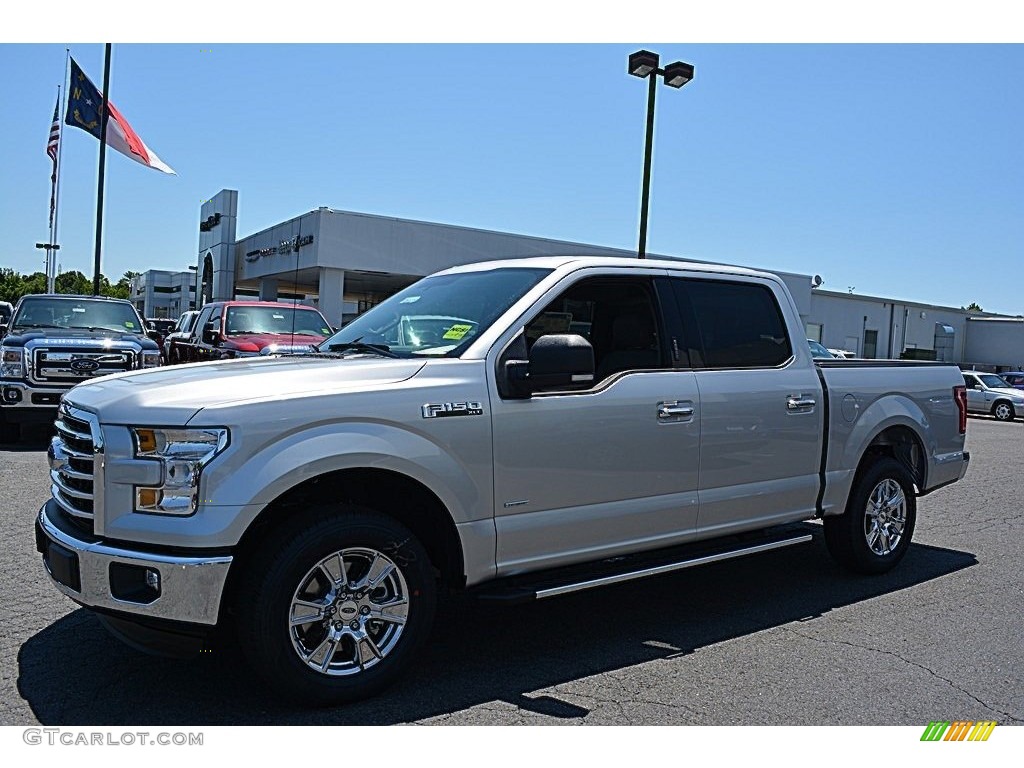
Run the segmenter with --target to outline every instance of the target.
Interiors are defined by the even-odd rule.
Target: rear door
[[[769,284],[755,278],[713,279],[683,277],[672,279],[685,327],[698,329],[689,341],[701,407],[700,479],[699,484],[700,511],[697,527],[701,533],[725,533],[811,517],[816,510],[824,423],[821,385],[802,334],[795,342],[789,333],[783,309]]]

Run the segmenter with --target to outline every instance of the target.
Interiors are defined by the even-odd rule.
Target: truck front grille
[[[83,529],[91,533],[93,528],[95,494],[94,490],[97,458],[96,437],[98,433],[98,423],[93,415],[62,402],[59,408],[56,423],[57,436],[52,439],[48,454],[51,470],[51,494],[56,502],[68,515],[70,520]]]
[[[67,384],[72,385],[103,375],[131,370],[135,367],[133,353],[129,350],[94,350],[86,351],[75,349],[44,348],[35,350],[30,368],[30,380],[38,384]]]

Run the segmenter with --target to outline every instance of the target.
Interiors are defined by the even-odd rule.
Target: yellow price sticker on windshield
[[[472,328],[472,326],[463,324],[458,324],[450,327],[441,339],[448,340],[461,340]]]
[[[130,329],[135,327],[133,322],[129,321],[127,321],[124,323],[126,327]]]

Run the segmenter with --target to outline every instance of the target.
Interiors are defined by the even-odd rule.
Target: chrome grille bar
[[[62,400],[55,424],[58,435],[52,439],[48,452],[51,482],[51,495],[58,505],[68,514],[94,527],[94,514],[102,487],[98,469],[102,467],[102,442],[98,424],[94,416]]]

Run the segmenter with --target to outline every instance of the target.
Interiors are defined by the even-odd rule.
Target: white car
[[[988,413],[1001,421],[1011,421],[1016,417],[1024,417],[1024,391],[1015,388],[998,375],[979,371],[964,371],[963,375],[967,389],[967,407],[969,412]]]

